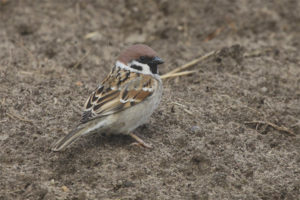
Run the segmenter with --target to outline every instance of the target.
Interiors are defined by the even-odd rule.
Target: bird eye
[[[146,57],[145,56],[141,56],[140,59],[141,61],[145,61]]]
[[[138,60],[140,62],[144,64],[149,64],[147,63],[151,62],[152,58],[150,57],[145,56],[141,56]]]

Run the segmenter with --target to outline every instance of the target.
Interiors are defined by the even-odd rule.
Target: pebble
[[[195,133],[199,131],[200,131],[200,127],[198,126],[192,126],[191,129],[192,132]]]
[[[262,86],[261,91],[265,93],[266,92],[268,91],[268,88],[264,87],[263,88]]]
[[[67,186],[63,186],[61,187],[64,192],[69,192],[69,190]]]

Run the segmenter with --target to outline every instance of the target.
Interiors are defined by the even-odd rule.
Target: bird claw
[[[136,146],[146,148],[152,149],[153,148],[152,145],[145,143],[134,142],[129,145],[131,146]]]
[[[138,146],[151,149],[153,148],[152,145],[145,143],[142,139],[135,135],[136,134],[131,133],[130,135],[132,138],[136,140],[137,141],[129,145],[132,146]]]

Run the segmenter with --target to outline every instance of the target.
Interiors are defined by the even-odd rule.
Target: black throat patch
[[[152,73],[155,74],[157,74],[158,73],[158,69],[157,64],[151,64],[153,63],[149,64],[148,64]]]

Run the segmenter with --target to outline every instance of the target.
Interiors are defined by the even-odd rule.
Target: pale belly
[[[111,120],[112,122],[110,126],[110,129],[106,131],[107,133],[116,134],[128,134],[130,133],[139,126],[144,124],[147,122],[154,111],[157,108],[161,98],[161,89],[157,94],[153,94],[153,97],[149,99],[142,103],[140,103],[131,108],[125,110],[121,112],[111,116]]]

